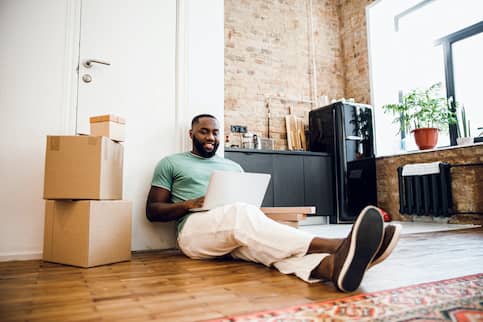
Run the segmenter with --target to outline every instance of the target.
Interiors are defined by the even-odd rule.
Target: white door
[[[126,119],[126,140],[124,144],[124,188],[123,199],[133,201],[133,249],[161,248],[174,247],[174,229],[163,229],[167,232],[161,233],[145,220],[145,202],[155,164],[162,157],[175,151],[175,72],[176,28],[176,0],[82,0],[79,63],[79,79],[76,133],[89,133],[89,116],[113,113]],[[84,64],[88,61],[92,61],[89,68]]]

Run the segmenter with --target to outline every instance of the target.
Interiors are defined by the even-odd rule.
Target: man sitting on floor
[[[356,290],[360,284],[367,268],[384,260],[392,251],[397,243],[400,233],[400,226],[390,224],[384,228],[382,216],[377,207],[367,206],[358,216],[348,236],[344,239],[331,239],[314,236],[308,233],[276,222],[269,218],[257,207],[241,202],[220,207],[204,212],[190,212],[190,209],[202,207],[209,179],[213,170],[234,171],[243,172],[242,168],[235,162],[219,157],[216,152],[220,142],[218,121],[213,115],[202,114],[193,118],[190,133],[193,144],[191,152],[179,153],[163,158],[156,167],[146,205],[146,216],[151,221],[168,221],[177,220],[178,236],[178,244],[182,252],[187,256],[194,259],[208,259],[229,254],[233,257],[274,267],[284,274],[294,274],[308,283],[323,280],[331,280],[340,291],[349,292]]]

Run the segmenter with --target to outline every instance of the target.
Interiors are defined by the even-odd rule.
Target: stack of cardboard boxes
[[[123,182],[123,146],[120,142],[124,141],[123,132],[124,121],[118,117],[109,115],[91,118],[91,136],[47,136],[44,185],[45,217],[43,259],[47,261],[83,267],[88,267],[129,260],[131,256],[131,202],[122,200]]]

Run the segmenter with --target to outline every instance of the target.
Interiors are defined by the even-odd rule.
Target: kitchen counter
[[[242,152],[248,154],[271,154],[290,155],[294,155],[315,156],[330,156],[331,154],[323,152],[301,151],[278,150],[261,150],[255,149],[233,148],[224,148],[225,153],[226,152]]]

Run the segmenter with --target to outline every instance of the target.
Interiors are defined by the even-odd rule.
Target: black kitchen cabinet
[[[306,156],[304,159],[304,185],[305,197],[304,201],[306,205],[315,205],[317,208],[317,214],[320,215],[330,216],[335,212],[334,207],[334,192],[333,185],[334,181],[332,163],[332,159],[328,157],[321,158],[317,156]]]
[[[273,167],[273,171],[272,173],[274,185],[274,206],[298,206],[305,205],[304,190],[304,181],[303,156],[297,155],[279,155],[276,154],[272,155]]]
[[[264,199],[262,206],[268,207],[279,206],[316,206],[318,216],[330,216],[335,212],[334,208],[334,191],[333,186],[334,182],[332,166],[332,158],[330,154],[317,152],[275,151],[252,150],[238,149],[225,149],[225,157],[239,163],[246,172],[254,172],[267,173],[271,174],[271,180]]]

